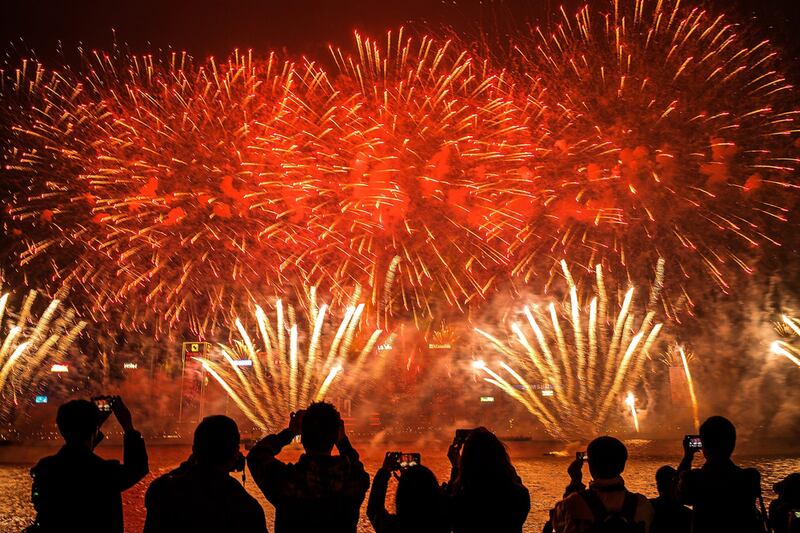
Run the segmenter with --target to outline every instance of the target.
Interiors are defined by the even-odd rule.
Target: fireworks
[[[18,267],[50,279],[78,281],[91,297],[93,313],[103,315],[123,306],[131,323],[153,323],[158,331],[186,321],[194,331],[210,331],[241,299],[253,297],[250,287],[306,284],[324,287],[341,296],[358,283],[374,287],[369,304],[378,309],[390,308],[394,279],[399,280],[401,307],[414,310],[427,309],[430,294],[438,293],[457,306],[487,292],[507,260],[491,240],[501,210],[491,205],[510,186],[505,176],[525,155],[524,147],[510,142],[521,127],[513,116],[514,103],[497,89],[503,81],[448,46],[402,38],[402,31],[395,39],[390,33],[384,53],[376,43],[357,39],[359,60],[334,51],[341,72],[332,83],[327,74],[308,61],[301,65],[237,54],[224,63],[195,64],[184,53],[159,62],[152,57],[93,55],[84,74],[46,72],[42,65],[28,64],[4,87],[8,100],[22,102],[12,115],[13,127],[3,158],[12,181],[9,231],[19,239]]]
[[[550,302],[545,310],[538,306],[525,305],[522,314],[533,334],[533,339],[518,322],[512,320],[510,340],[505,341],[487,332],[476,329],[501,357],[499,364],[501,372],[492,369],[490,364],[481,361],[475,368],[488,374],[486,381],[496,386],[520,403],[539,420],[550,435],[561,438],[597,434],[615,407],[621,404],[622,391],[635,389],[640,382],[649,353],[663,325],[655,322],[656,314],[654,308],[658,298],[659,278],[664,274],[659,270],[644,318],[638,321],[633,309],[635,289],[631,288],[624,294],[615,317],[613,312],[614,300],[609,301],[600,265],[596,269],[596,291],[587,308],[581,305],[578,291],[566,263],[562,261],[562,269],[570,289],[569,300],[562,307]],[[552,398],[544,398],[537,389],[553,388]]]
[[[795,346],[784,340],[776,340],[771,344],[770,348],[773,353],[783,356],[796,365],[800,367],[800,351]],[[795,335],[800,335],[800,320],[786,315],[782,315],[782,324],[789,328],[787,332],[790,331]]]
[[[709,278],[725,292],[738,271],[751,272],[765,245],[780,245],[775,229],[785,221],[797,195],[798,110],[774,49],[721,17],[668,0],[650,4],[631,0],[614,3],[607,15],[587,7],[552,30],[517,39],[512,56],[488,59],[450,42],[407,37],[401,29],[377,40],[357,36],[349,51],[330,47],[335,67],[330,73],[313,61],[234,53],[228,60],[197,62],[183,52],[160,57],[92,52],[81,70],[51,71],[31,61],[2,77],[2,95],[10,129],[2,147],[6,208],[5,230],[16,242],[10,261],[23,276],[81,285],[95,318],[112,318],[125,325],[150,324],[157,332],[187,326],[200,333],[214,332],[240,302],[265,297],[273,287],[319,286],[340,304],[355,285],[374,287],[365,304],[377,314],[432,312],[429,300],[440,298],[459,310],[477,306],[495,288],[521,284],[546,288],[558,277],[554,258],[569,257],[576,276],[592,276],[590,265],[603,264],[612,285],[627,279],[642,285],[661,257],[671,273],[667,303],[691,305],[692,295],[705,290]]]
[[[635,397],[631,391],[627,394],[625,402],[630,409],[632,418],[634,425],[635,431],[638,433],[640,430],[638,415],[635,405]]]
[[[11,415],[21,396],[28,392],[28,388],[50,361],[62,362],[67,350],[85,326],[85,322],[76,320],[74,311],[70,309],[64,312],[59,309],[61,302],[57,299],[52,300],[38,318],[32,313],[37,293],[31,290],[22,302],[19,312],[13,314],[7,305],[11,293],[4,293],[0,299],[0,325],[7,317],[8,328],[0,345],[0,421]]]
[[[366,386],[365,371],[375,375],[380,372],[383,359],[371,360],[382,330],[374,330],[364,336],[362,316],[365,307],[363,303],[356,304],[358,293],[351,299],[351,304],[344,310],[338,326],[331,324],[336,311],[332,311],[327,304],[318,305],[315,288],[311,287],[305,307],[306,320],[299,321],[295,309],[279,298],[275,303],[274,323],[262,307],[256,305],[254,314],[260,339],[252,336],[239,318],[235,318],[235,329],[239,336],[231,346],[218,344],[222,360],[199,359],[207,372],[216,380],[245,415],[257,426],[263,429],[274,429],[276,424],[283,423],[288,413],[306,407],[310,402],[324,400],[332,389],[340,395],[351,397],[359,387]]]
[[[699,431],[700,420],[699,419],[699,405],[695,389],[694,381],[689,368],[689,362],[694,360],[694,354],[686,351],[682,345],[675,345],[668,351],[664,355],[661,360],[667,367],[674,368],[681,368],[686,379],[686,384],[690,399],[692,410],[693,423],[696,431]]]
[[[759,41],[752,33],[719,15],[675,1],[613,0],[606,11],[587,5],[572,18],[566,14],[555,29],[537,30],[517,42],[519,83],[532,95],[526,113],[548,125],[546,133],[533,132],[539,143],[541,188],[549,191],[544,219],[536,216],[511,247],[518,248],[516,265],[528,276],[534,276],[542,254],[560,255],[581,266],[603,263],[610,272],[622,270],[641,282],[659,258],[666,258],[670,281],[666,291],[688,303],[708,281],[727,292],[737,272],[751,273],[761,247],[780,245],[776,232],[797,200],[798,114],[796,93],[780,71],[777,51],[766,41]]]
[[[28,65],[8,93],[26,93],[5,157],[5,168],[21,180],[22,190],[15,190],[11,210],[13,233],[18,233],[22,244],[20,266],[47,274],[43,277],[79,282],[92,298],[92,310],[100,315],[120,306],[133,312],[132,323],[151,322],[159,329],[178,323],[186,315],[194,330],[214,329],[215,322],[232,302],[247,295],[247,287],[291,282],[300,277],[298,256],[317,248],[297,212],[303,198],[318,187],[306,162],[314,149],[314,111],[325,112],[305,102],[292,90],[296,86],[309,91],[324,82],[324,75],[309,65],[298,68],[271,55],[258,63],[249,55],[236,55],[222,65],[213,60],[197,66],[183,53],[158,64],[151,56],[114,57],[95,53],[84,74],[46,72],[41,65]],[[136,301],[146,304],[121,306]]]

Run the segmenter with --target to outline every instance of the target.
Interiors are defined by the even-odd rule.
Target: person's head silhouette
[[[589,469],[593,479],[598,480],[607,479],[611,479],[621,475],[624,470],[628,455],[625,445],[617,439],[609,436],[602,436],[592,441],[588,446],[587,450]]]
[[[413,530],[421,524],[425,524],[436,518],[443,518],[435,516],[441,512],[441,493],[439,483],[431,470],[421,465],[415,465],[403,471],[400,476],[396,494],[396,511],[403,530]]]
[[[675,483],[677,476],[677,470],[673,467],[669,465],[664,465],[657,470],[656,475],[656,480],[657,490],[660,496],[672,499],[675,488]]]
[[[301,424],[301,442],[306,452],[321,454],[330,454],[338,439],[342,421],[339,413],[332,404],[325,402],[313,402],[303,413]]]
[[[478,427],[471,432],[464,443],[459,462],[459,487],[479,487],[488,488],[498,484],[515,482],[517,475],[504,444],[493,433],[484,427]]]
[[[59,406],[56,419],[57,426],[66,443],[72,446],[81,446],[93,448],[97,440],[101,418],[101,413],[93,402],[85,400],[73,400]]]
[[[734,425],[727,419],[721,416],[712,416],[705,421],[700,427],[700,434],[702,441],[702,449],[704,456],[708,459],[726,459],[730,458],[735,448],[736,440],[736,430]]]
[[[227,472],[235,469],[239,457],[240,435],[236,421],[224,415],[215,415],[204,418],[197,427],[194,433],[192,452],[197,463],[220,468]]]

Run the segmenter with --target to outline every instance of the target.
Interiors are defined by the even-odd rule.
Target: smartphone
[[[388,452],[388,454],[391,458],[392,470],[405,470],[413,466],[421,465],[421,453],[415,453],[393,452]]]
[[[576,452],[576,460],[586,461],[588,460],[588,456],[587,452],[583,452],[579,451],[580,452]]]
[[[698,435],[686,435],[686,439],[688,442],[688,447],[692,449],[702,449],[702,438]]]
[[[456,429],[455,435],[455,439],[454,439],[457,444],[463,444],[474,430],[472,429]]]
[[[101,413],[108,413],[112,411],[113,398],[107,396],[92,397],[92,401],[97,407]]]

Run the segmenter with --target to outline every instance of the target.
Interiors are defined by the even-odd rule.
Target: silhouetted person
[[[398,472],[398,468],[388,452],[383,465],[375,474],[367,505],[367,515],[376,533],[446,533],[450,531],[447,515],[444,495],[433,472],[421,465],[415,465],[400,471],[395,499],[396,514],[389,513],[384,506],[389,480],[393,472]]]
[[[42,532],[123,533],[123,521],[122,492],[132,487],[148,473],[148,460],[144,442],[139,432],[134,429],[130,412],[119,397],[109,397],[104,400],[111,404],[111,411],[102,413],[94,403],[86,400],[74,400],[61,405],[58,410],[56,422],[65,443],[56,455],[44,458],[30,471],[33,480],[32,501],[38,515],[31,531]],[[100,428],[112,411],[124,432],[124,462],[103,459],[92,451],[104,439]]]
[[[671,466],[665,465],[658,469],[656,473],[656,483],[659,496],[650,500],[654,513],[654,517],[652,525],[652,533],[690,533],[692,519],[691,510],[677,500],[677,470]]]
[[[707,462],[699,469],[691,469],[693,457],[698,450],[689,446],[688,439],[684,439],[684,457],[678,469],[679,473],[678,496],[682,503],[693,506],[693,533],[744,533],[763,532],[764,526],[755,502],[760,495],[760,473],[753,468],[741,469],[730,459],[736,444],[736,431],[734,425],[724,417],[714,416],[707,419],[700,427],[700,435],[702,442],[702,450]]]
[[[244,458],[240,451],[240,435],[236,422],[227,416],[216,415],[204,418],[195,429],[191,457],[176,469],[158,478],[150,485],[145,496],[147,514],[144,533],[196,532],[267,533],[267,528],[264,512],[261,506],[230,473],[244,469]]]
[[[555,533],[613,532],[618,533],[650,533],[653,516],[653,509],[646,496],[628,491],[621,476],[624,470],[628,455],[627,450],[623,443],[617,439],[609,436],[602,436],[592,441],[587,448],[589,468],[592,479],[587,490],[582,481],[582,471],[583,459],[578,458],[570,464],[568,471],[571,481],[566,490],[564,499],[556,505],[552,513],[552,526]]]
[[[267,436],[254,446],[247,457],[247,463],[255,481],[267,499],[276,508],[275,533],[315,532],[338,533],[355,533],[359,517],[359,510],[369,486],[369,477],[345,434],[344,425],[337,410],[328,402],[311,403],[307,410],[293,413],[288,427],[279,433]],[[285,463],[274,457],[299,434],[304,450],[297,463]],[[339,456],[331,455],[334,445],[338,448]]]
[[[456,436],[447,453],[451,463],[451,476],[447,486],[450,502],[451,521],[455,533],[487,532],[502,533],[520,533],[530,510],[530,495],[517,473],[503,444],[495,435],[485,428],[480,427],[473,430],[463,442]]]
[[[800,473],[794,473],[789,475],[783,480],[775,484],[773,489],[779,496],[770,504],[769,513],[769,521],[774,533],[800,533]]]

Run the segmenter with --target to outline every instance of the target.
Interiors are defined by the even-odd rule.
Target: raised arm
[[[457,435],[448,449],[447,456],[451,466],[450,476],[448,481],[446,484],[446,492],[451,495],[455,484],[454,483],[458,476],[459,472],[459,464],[462,446],[463,446],[463,441],[459,440]]]
[[[367,516],[370,522],[377,533],[381,533],[389,530],[389,523],[395,518],[385,509],[385,501],[391,472],[387,465],[387,459],[385,459],[383,465],[376,473],[373,480],[367,507]]]
[[[340,456],[347,458],[350,463],[351,473],[349,489],[350,494],[359,507],[363,501],[370,484],[369,474],[365,470],[363,463],[359,460],[359,455],[350,442],[345,432],[344,422],[340,420],[340,427],[336,445],[338,451]]]
[[[275,456],[299,434],[300,428],[301,413],[292,413],[290,420],[289,427],[276,434],[268,435],[258,442],[249,452],[247,456],[247,464],[255,482],[268,500],[274,503],[279,497],[279,489],[286,470],[286,464],[275,457]]]
[[[119,467],[117,478],[117,484],[120,490],[127,490],[145,477],[149,471],[148,457],[144,440],[139,432],[134,428],[130,411],[119,396],[114,396],[112,403],[112,411],[124,432],[123,443],[123,462]]]
[[[579,457],[577,457],[568,467],[567,471],[570,478],[570,482],[566,488],[563,497],[564,499],[571,494],[577,492],[584,490],[586,487],[582,480],[582,470],[584,459]]]

